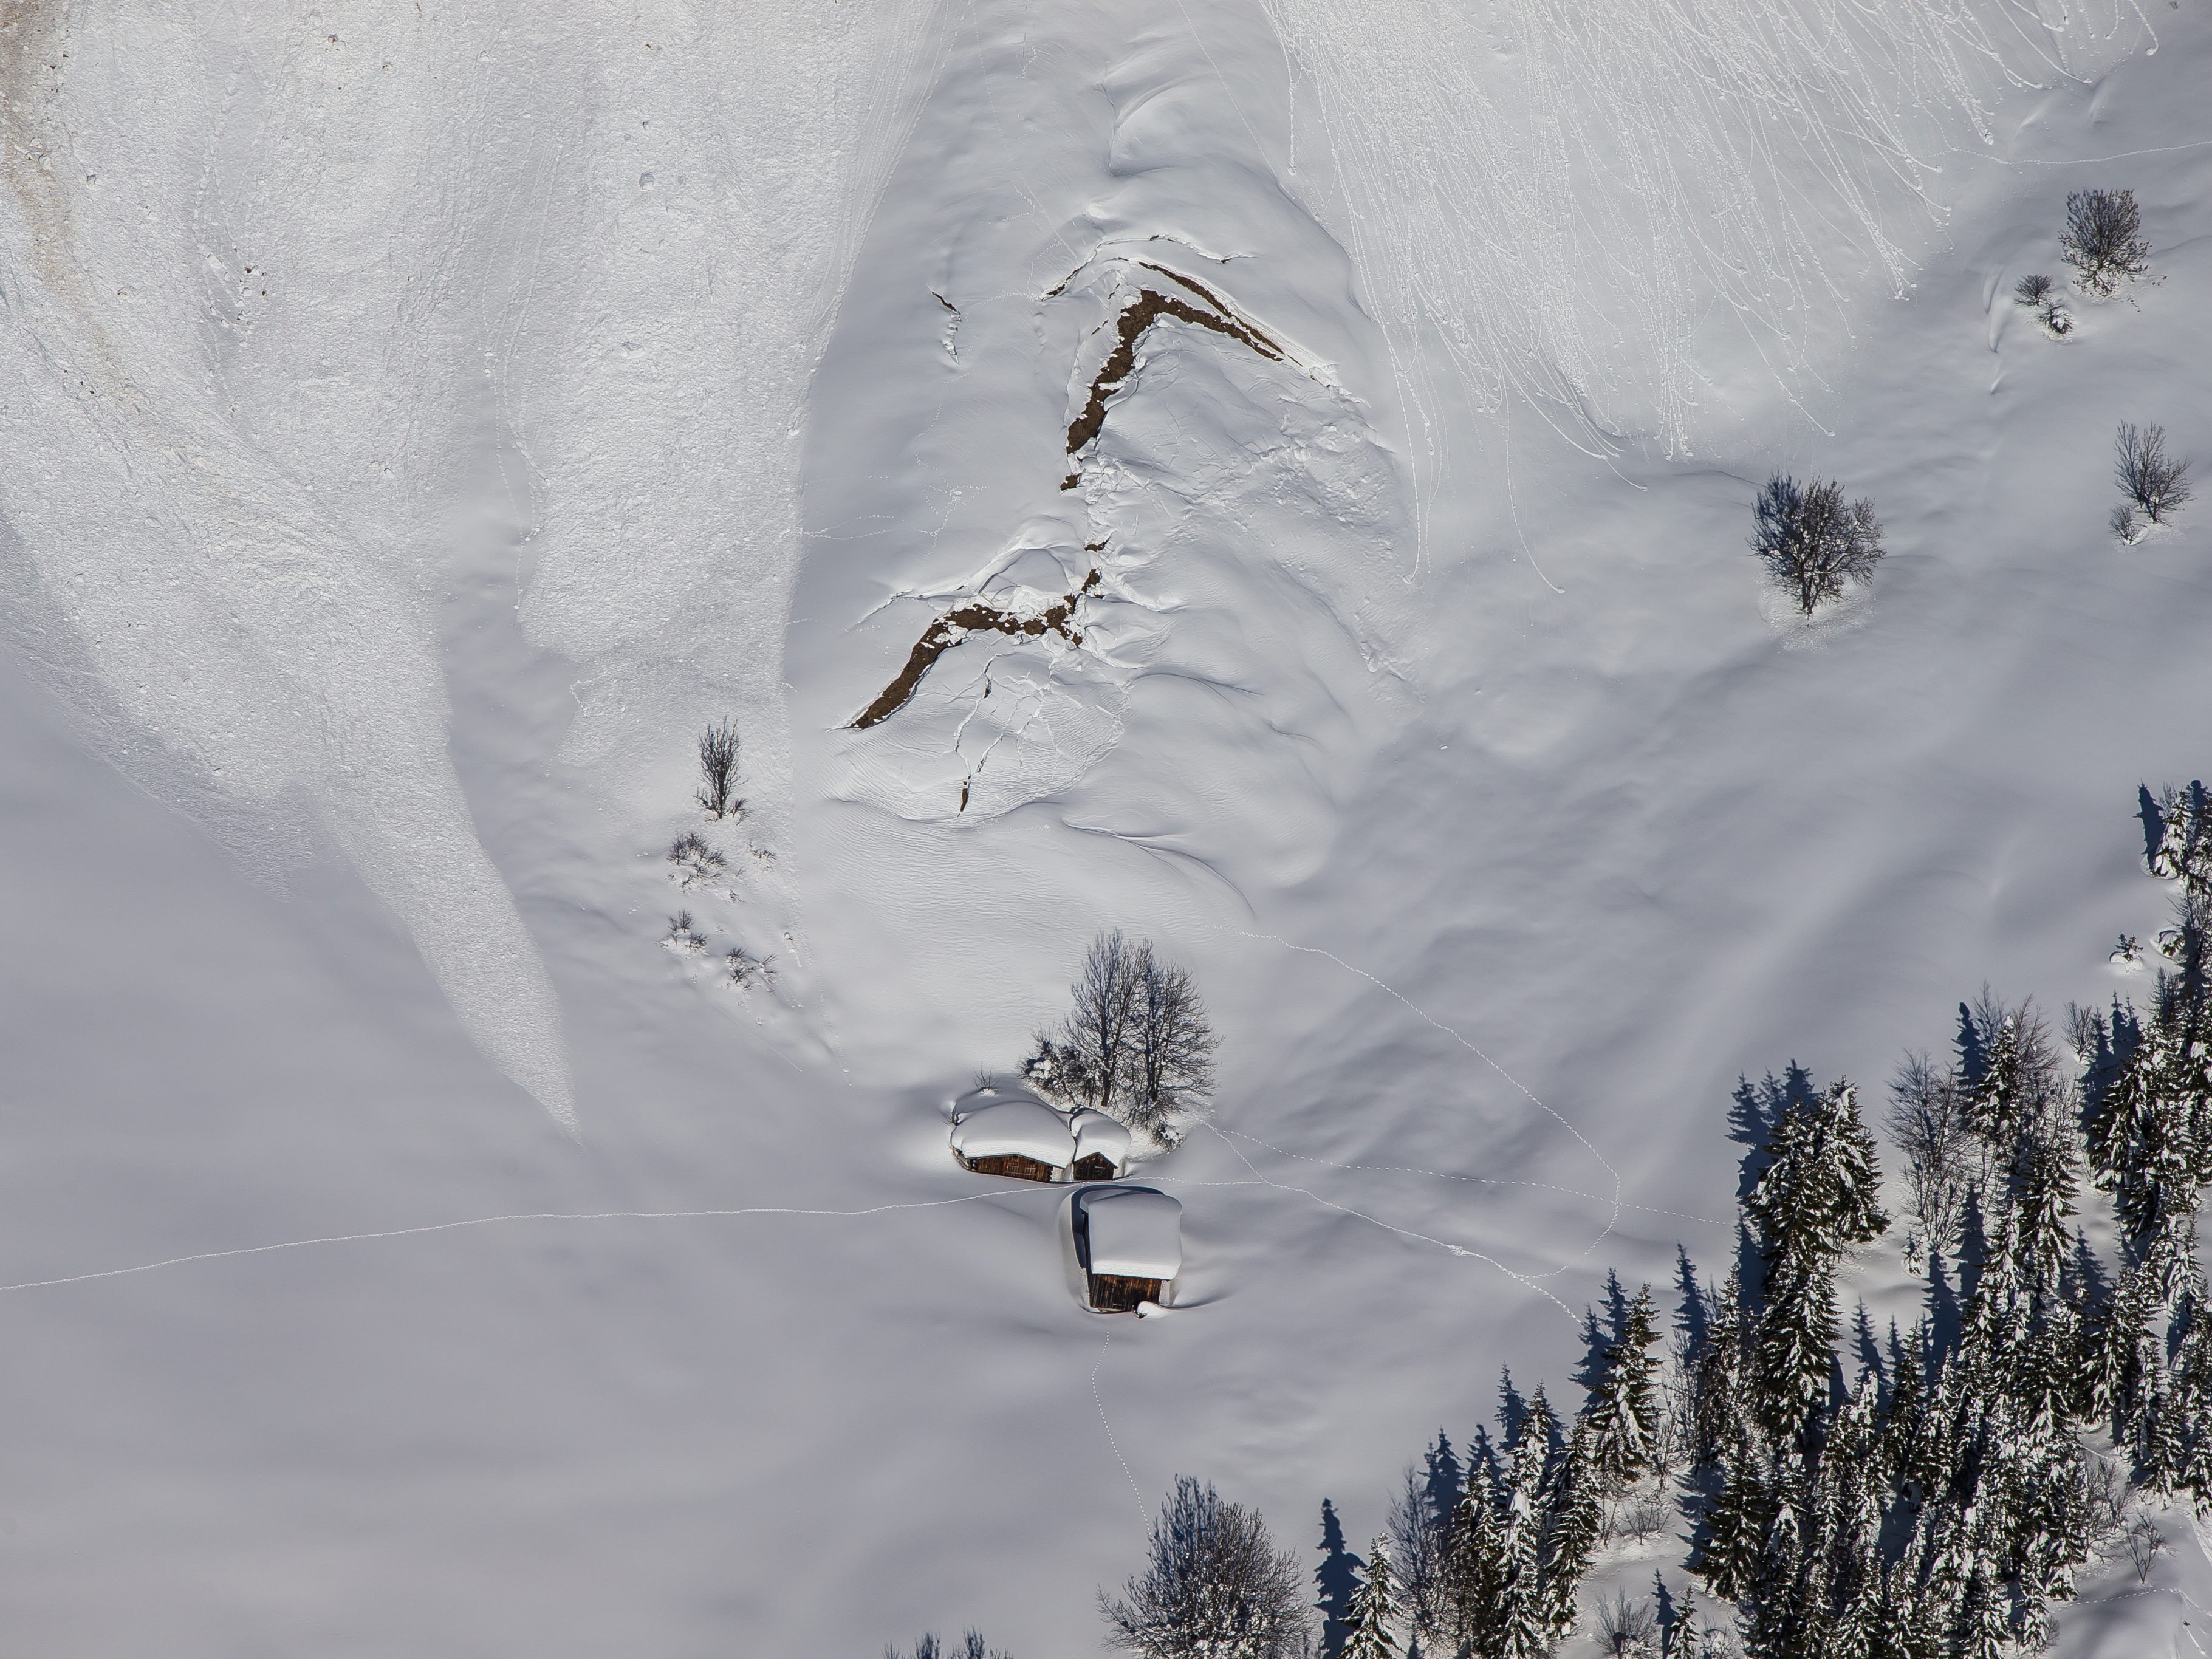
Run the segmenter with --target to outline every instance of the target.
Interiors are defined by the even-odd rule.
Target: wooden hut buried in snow
[[[1073,1179],[1080,1182],[1115,1180],[1121,1177],[1127,1167],[1132,1143],[1130,1131],[1126,1126],[1103,1113],[1085,1108],[1073,1113],[1068,1121],[1073,1138]]]
[[[960,1114],[951,1129],[951,1146],[961,1166],[976,1172],[1043,1182],[1065,1181],[1076,1158],[1076,1142],[1065,1116],[1031,1096],[1009,1095]]]
[[[1163,1308],[1171,1306],[1181,1264],[1180,1227],[1182,1207],[1176,1199],[1150,1188],[1107,1185],[1086,1188],[1072,1195],[1066,1213],[1078,1266],[1082,1273],[1085,1305],[1095,1312],[1129,1312],[1149,1302]]]

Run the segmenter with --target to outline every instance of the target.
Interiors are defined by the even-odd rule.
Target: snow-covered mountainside
[[[1732,1089],[1793,1059],[1876,1103],[1904,1048],[1942,1048],[1982,986],[2051,1010],[2147,992],[2108,942],[2165,925],[2133,817],[2137,790],[2205,775],[2212,505],[2124,546],[2106,529],[2114,427],[2147,422],[2212,466],[2212,26],[2201,8],[1949,0],[1620,5],[855,0],[815,7],[186,8],[60,0],[0,9],[0,546],[9,650],[0,659],[0,1046],[1,1599],[24,1653],[848,1654],[973,1623],[1020,1659],[1099,1650],[1094,1591],[1129,1574],[1176,1475],[1211,1480],[1307,1555],[1325,1496],[1360,1543],[1423,1444],[1491,1415],[1500,1365],[1563,1390],[1607,1271],[1664,1286],[1680,1247],[1715,1280],[1736,1254]],[[1097,932],[1119,927],[1194,971],[1222,1038],[1212,1121],[1139,1174],[1182,1203],[1182,1274],[1164,1317],[1091,1315],[1069,1293],[1059,1190],[963,1171],[946,1146],[951,1103],[1024,1057]],[[1889,550],[1871,586],[1802,621],[1747,553],[1753,495],[1773,471],[1836,478],[1876,506]],[[2109,1563],[2057,1633],[2073,1659],[2181,1650],[2212,1570],[2182,1514],[2159,1510],[2172,1546],[2145,1577]],[[2132,189],[2154,272],[2051,338],[2010,291],[2057,259],[2068,193]],[[727,717],[743,736],[744,813],[708,821],[691,799],[699,730]],[[1850,1291],[1909,1321],[1899,1238],[1875,1246]],[[1607,1557],[1623,1583],[1681,1555]]]

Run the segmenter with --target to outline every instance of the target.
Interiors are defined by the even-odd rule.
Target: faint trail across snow
[[[511,1223],[557,1221],[663,1220],[723,1218],[759,1215],[781,1215],[834,1218],[856,1218],[894,1212],[944,1207],[1006,1194],[995,1189],[946,1199],[891,1203],[854,1210],[775,1206],[654,1212],[519,1212],[348,1235],[328,1236],[199,1253],[127,1267],[39,1280],[0,1285],[0,1294],[130,1276],[194,1263],[263,1255],[313,1247],[418,1237]]]
[[[1255,1182],[1273,1189],[1303,1196],[1325,1207],[1365,1222],[1401,1237],[1436,1246],[1453,1255],[1480,1261],[1553,1303],[1571,1322],[1577,1317],[1568,1305],[1540,1281],[1565,1271],[1567,1263],[1539,1276],[1518,1273],[1483,1252],[1405,1227],[1337,1202],[1309,1189],[1276,1182],[1261,1172],[1217,1129],[1213,1131],[1252,1174]],[[1244,1185],[1249,1183],[1178,1181],[1167,1177],[1155,1177],[1156,1185],[1169,1186]]]
[[[1121,1453],[1112,1429],[1099,1387],[1099,1371],[1113,1340],[1110,1329],[1106,1334],[1091,1373],[1091,1386],[1109,1444],[1127,1480],[1138,1505],[1140,1524],[1149,1528],[1151,1522],[1150,1510],[1145,1497],[1126,1458]]]
[[[1580,1255],[1585,1259],[1613,1231],[1623,1206],[1621,1175],[1576,1126],[1538,1097],[1480,1047],[1449,1025],[1435,1018],[1383,980],[1322,948],[1295,944],[1274,934],[1212,925],[1212,931],[1239,938],[1271,942],[1291,952],[1321,957],[1378,988],[1426,1024],[1474,1054],[1533,1105],[1548,1115],[1586,1150],[1613,1182],[1612,1197],[1598,1200],[1609,1204],[1611,1212],[1605,1226]]]
[[[1611,1201],[1601,1195],[1546,1182],[1477,1176],[1409,1165],[1351,1164],[1291,1151],[1242,1131],[1215,1129],[1217,1133],[1244,1140],[1280,1156],[1351,1173],[1386,1173],[1419,1175],[1442,1180],[1494,1186],[1530,1188],[1605,1204]],[[1695,1222],[1705,1225],[1732,1228],[1735,1222],[1620,1200],[1619,1207],[1644,1213]]]

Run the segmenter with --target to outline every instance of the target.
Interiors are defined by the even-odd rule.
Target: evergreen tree
[[[1749,1437],[1740,1432],[1728,1455],[1721,1461],[1721,1487],[1706,1510],[1696,1558],[1690,1569],[1702,1576],[1712,1594],[1723,1600],[1735,1601],[1749,1589],[1773,1512],[1770,1488]]]
[[[1348,1636],[1340,1651],[1344,1659],[1395,1659],[1397,1650],[1395,1627],[1394,1593],[1385,1540],[1378,1537],[1371,1543],[1365,1578],[1354,1593],[1347,1611]]]
[[[1633,1483],[1650,1471],[1659,1427],[1656,1359],[1649,1351],[1656,1340],[1654,1308],[1650,1286],[1645,1285],[1627,1309],[1620,1334],[1605,1352],[1586,1411],[1596,1467],[1601,1476],[1615,1489]]]
[[[1799,1433],[1829,1385],[1836,1334],[1833,1275],[1838,1260],[1851,1248],[1879,1236],[1887,1221],[1875,1202],[1879,1177],[1872,1140],[1858,1116],[1855,1091],[1840,1082],[1824,1095],[1789,1106],[1775,1129],[1769,1163],[1745,1204],[1759,1231],[1766,1267],[1766,1297],[1752,1345],[1752,1409],[1769,1432],[1778,1436]]]

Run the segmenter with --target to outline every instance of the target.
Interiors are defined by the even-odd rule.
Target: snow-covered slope
[[[1870,190],[1894,259],[1788,240],[1791,293],[1735,331],[1697,310],[1729,245],[1678,254],[1646,317],[1582,262],[1646,212],[1634,183],[1575,173],[1600,105],[1559,113],[1576,223],[1471,264],[1435,243],[1390,290],[1389,212],[1499,216],[1452,183],[1497,157],[1424,125],[1393,155],[1323,7],[972,3],[735,22],[677,7],[510,23],[327,7],[218,21],[107,5],[19,11],[8,31],[4,534],[13,652],[0,684],[7,883],[0,1247],[10,1350],[0,1594],[26,1652],[844,1653],[970,1621],[1023,1656],[1091,1651],[1091,1591],[1133,1565],[1147,1513],[1177,1471],[1212,1478],[1303,1545],[1325,1494],[1361,1539],[1420,1440],[1488,1413],[1497,1366],[1559,1376],[1603,1270],[1661,1279],[1678,1240],[1709,1267],[1729,1248],[1729,1086],[1788,1057],[1871,1085],[1984,982],[2055,1005],[2114,989],[2103,942],[2158,919],[2132,849],[2134,787],[2203,771],[2208,538],[2197,516],[2128,550],[2104,533],[2112,428],[2146,419],[2212,459],[2212,131],[2197,108],[2212,37],[2199,13],[2083,21],[2075,70],[2007,88],[1939,10],[1984,112],[1922,106],[1875,53],[1836,95],[1891,114],[1925,167],[1905,177],[1772,143],[1763,191]],[[1224,1035],[1218,1127],[1145,1174],[1185,1206],[1177,1310],[1107,1325],[1070,1304],[1051,1191],[980,1182],[951,1164],[941,1107],[1049,1018],[1092,931],[1118,924],[1194,966]],[[1837,476],[1877,501],[1893,550],[1871,593],[1810,630],[1777,612],[1742,546],[1751,491],[1772,466]],[[2163,277],[2051,342],[2005,296],[2019,273],[2049,269],[2069,188],[2134,187]],[[684,829],[696,727],[729,713],[747,734],[753,816],[713,827],[728,877],[680,892],[660,852]],[[1652,66],[1620,154],[1692,171],[1729,127],[1673,124]],[[979,606],[1010,622],[967,630],[882,719],[858,727],[940,618]],[[1173,298],[1088,426],[1123,302]],[[2170,1598],[2136,1597],[2129,1630],[2081,1624],[2080,1653],[2172,1641]],[[1614,394],[1587,427],[1502,392],[1581,377]],[[1480,46],[1501,121],[1533,93],[1501,40]],[[732,945],[773,958],[771,988],[733,991],[712,963]],[[1401,33],[1425,111],[1448,57]],[[679,904],[711,945],[703,963],[659,948]]]

